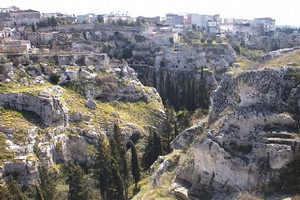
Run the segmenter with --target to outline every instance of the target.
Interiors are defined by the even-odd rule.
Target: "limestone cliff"
[[[224,74],[219,87],[211,95],[211,106],[209,118],[204,119],[197,124],[181,133],[172,143],[171,147],[175,150],[173,153],[180,157],[177,167],[170,169],[169,164],[175,161],[166,156],[153,173],[152,178],[161,185],[164,178],[169,177],[171,185],[168,189],[176,198],[183,199],[240,199],[236,195],[245,191],[263,195],[279,191],[284,192],[299,191],[300,164],[299,101],[300,67],[292,67],[286,66],[281,68],[267,68],[258,70]],[[137,198],[150,193],[145,187]],[[152,184],[152,186],[147,186],[155,190],[159,190],[158,186]],[[160,169],[165,169],[158,177],[157,174]],[[174,179],[170,179],[170,173],[174,175]]]
[[[194,110],[198,108],[208,109],[209,103],[209,95],[217,86],[216,77],[230,66],[236,59],[235,51],[227,44],[192,44],[190,45],[178,45],[172,48],[164,49],[160,52],[154,54],[153,58],[149,60],[149,55],[146,54],[143,56],[144,60],[140,60],[135,57],[133,58],[134,62],[129,65],[138,73],[138,77],[142,83],[156,88],[165,103],[167,102],[177,110],[185,108],[188,110]]]
[[[148,127],[161,128],[164,122],[165,118],[162,102],[155,88],[147,87],[141,84],[137,78],[135,72],[124,63],[120,62],[112,62],[105,65],[100,64],[96,54],[93,65],[88,66],[50,65],[43,62],[48,58],[40,58],[25,66],[19,63],[14,63],[16,67],[10,63],[1,65],[3,82],[0,82],[0,143],[1,152],[0,161],[0,177],[6,181],[10,175],[23,186],[30,184],[38,177],[37,167],[42,164],[53,168],[58,174],[61,166],[71,160],[86,168],[90,168],[94,158],[98,138],[113,135],[113,123],[119,123],[124,141],[132,139],[137,143],[146,141],[148,136]],[[13,72],[14,76],[8,76],[8,72]],[[73,57],[69,55],[64,57]]]

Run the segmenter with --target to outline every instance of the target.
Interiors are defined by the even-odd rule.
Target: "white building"
[[[270,35],[274,34],[276,28],[275,21],[274,19],[270,18],[256,18],[252,21],[251,25],[252,29],[259,35]]]
[[[14,11],[16,11],[21,10],[17,7],[15,6],[11,6],[7,8],[0,8],[0,13],[8,13]]]

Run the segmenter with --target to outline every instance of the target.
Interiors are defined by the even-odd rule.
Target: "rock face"
[[[53,125],[56,126],[63,126],[68,127],[68,108],[62,103],[60,99],[62,94],[62,92],[59,86],[55,86],[53,87],[49,87],[45,88],[36,95],[25,93],[20,92],[10,93],[0,93],[0,106],[7,106],[15,109],[35,112],[43,121],[44,125],[49,126]]]
[[[8,78],[13,78],[13,74],[12,63],[0,63],[0,81],[3,81],[7,79]]]
[[[193,44],[195,45],[184,45],[175,47],[173,51],[167,50],[159,54],[155,58],[155,67],[163,67],[177,69],[183,69],[188,70],[195,69],[199,69],[203,67],[212,68],[215,72],[220,70],[225,69],[230,66],[230,64],[236,61],[236,56],[234,51],[230,45],[226,44],[205,44],[199,45]]]
[[[54,169],[58,173],[60,164],[66,164],[71,160],[87,168],[91,168],[95,154],[98,138],[113,135],[113,124],[117,121],[120,125],[123,138],[126,142],[135,138],[136,142],[142,137],[147,137],[145,132],[148,125],[160,129],[164,125],[165,115],[161,99],[154,88],[146,87],[137,79],[135,71],[124,62],[116,62],[105,67],[105,60],[101,63],[101,57],[90,57],[93,66],[50,66],[44,63],[33,63],[29,65],[14,67],[12,63],[0,64],[0,75],[6,79],[9,72],[16,73],[15,77],[11,76],[11,82],[7,84],[0,78],[0,136],[2,148],[6,148],[8,153],[1,152],[0,159],[0,179],[7,181],[10,175],[23,186],[27,186],[38,178],[38,165],[43,164]],[[72,55],[58,58],[72,63]],[[53,86],[49,83],[45,83],[48,78],[59,85]],[[21,82],[15,78],[26,77],[26,81]],[[44,58],[36,58],[39,62]],[[106,100],[116,100],[112,103]]]
[[[135,61],[129,65],[138,73],[138,77],[143,84],[154,87],[157,89],[164,102],[166,101],[178,111],[181,107],[190,110],[194,110],[198,108],[208,109],[210,92],[217,88],[216,73],[212,72],[222,73],[222,71],[227,69],[237,59],[234,51],[230,45],[226,44],[216,44],[212,45],[206,44],[194,44],[192,45],[179,45],[173,48],[166,49],[158,53],[151,59],[151,56],[146,53],[145,52],[143,57],[148,58],[140,61],[134,56]]]
[[[299,108],[299,95],[299,81],[300,67],[284,67],[280,69],[273,68],[254,71],[248,71],[237,75],[231,74],[224,75],[219,88],[211,94],[211,109],[209,123],[209,127],[202,132],[202,124],[184,132],[173,142],[173,148],[184,149],[186,144],[179,139],[189,138],[193,131],[196,136],[190,148],[190,154],[183,165],[179,167],[174,184],[181,184],[184,188],[188,188],[188,197],[194,199],[204,197],[212,198],[215,193],[235,192],[243,190],[262,192],[270,192],[278,190],[299,189],[300,165]]]
[[[185,108],[189,110],[195,110],[196,108],[200,108],[207,109],[209,105],[209,96],[210,92],[217,88],[217,82],[214,75],[212,71],[206,69],[201,72],[201,69],[185,70],[181,70],[169,68],[161,68],[144,65],[145,66],[135,66],[133,67],[136,71],[138,73],[138,77],[144,85],[155,87],[158,91],[161,97],[164,102],[168,101],[169,105],[173,106],[177,111],[181,107]]]
[[[81,92],[87,98],[91,99],[95,99],[107,101],[119,100],[120,101],[137,101],[141,100],[144,101],[149,102],[153,100],[161,101],[159,96],[155,88],[150,87],[146,87],[138,80],[135,72],[132,68],[128,67],[127,63],[116,63],[110,68],[109,73],[102,76],[97,76],[94,74],[87,76],[83,76],[82,74],[84,70],[80,70],[81,72],[78,72],[79,70],[74,71],[67,71],[61,75],[60,83],[64,84],[68,82],[69,83],[73,84],[77,91]]]

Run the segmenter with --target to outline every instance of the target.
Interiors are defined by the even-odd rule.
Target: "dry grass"
[[[282,56],[272,59],[268,61],[264,64],[264,67],[282,67],[286,65],[295,66],[300,66],[300,51],[294,51],[282,55]]]
[[[0,132],[0,165],[2,164],[4,160],[9,159],[15,158],[14,157],[14,152],[8,149],[7,148],[6,139],[3,133]]]
[[[152,176],[141,180],[138,185],[139,188],[140,186],[140,191],[137,195],[133,197],[133,200],[176,200],[176,198],[169,190],[169,189],[171,185],[178,167],[181,163],[183,159],[182,160],[182,155],[181,151],[175,151],[170,154],[165,156],[165,159],[170,159],[168,160],[172,163],[168,168],[166,172],[164,172],[156,186],[157,187],[152,187]],[[153,167],[154,167],[154,171],[158,171],[157,170],[160,165],[160,163],[156,163]]]
[[[158,110],[162,108],[161,104],[157,102],[152,102],[148,103],[143,101],[132,102],[112,101],[107,102],[99,101],[95,101],[98,107],[94,110],[87,108],[85,104],[87,100],[83,96],[72,90],[64,88],[63,91],[63,99],[66,103],[70,113],[81,113],[85,115],[91,116],[91,121],[94,125],[98,125],[102,123],[114,122],[117,118],[121,121],[121,125],[129,122],[137,125],[142,128],[148,125],[153,125],[161,119],[157,114]]]

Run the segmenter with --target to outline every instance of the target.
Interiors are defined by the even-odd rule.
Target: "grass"
[[[299,84],[300,81],[300,70],[295,70],[297,69],[290,68],[286,75],[287,78],[291,78],[295,79]]]
[[[0,83],[0,93],[9,92],[13,93],[20,92],[27,92],[34,93],[38,92],[42,89],[50,86],[54,86],[50,83],[46,83],[41,85],[42,84],[37,84],[33,86],[29,87],[22,84],[18,84],[11,82],[5,84],[4,83]]]
[[[264,64],[264,67],[282,67],[286,65],[295,66],[300,66],[300,51],[291,51],[293,52],[286,53],[279,57],[277,57],[268,61]]]
[[[167,170],[163,174],[159,180],[159,181],[155,187],[152,186],[152,182],[151,181],[153,177],[144,178],[138,183],[138,187],[140,191],[137,195],[132,198],[134,200],[175,200],[176,198],[169,190],[169,189],[171,185],[178,167],[182,161],[181,156],[182,158],[182,153],[179,151],[175,151],[170,154],[163,157],[171,162],[171,163]],[[154,169],[154,175],[161,163],[157,163],[153,165]],[[134,186],[129,187],[129,191],[133,190]]]
[[[24,111],[20,111],[15,109],[9,108],[5,108],[1,106],[0,107],[0,124],[4,126],[10,127],[16,129],[17,129],[20,131],[28,129],[33,126],[38,126],[42,125],[42,121],[39,116],[34,113],[35,112]]]
[[[130,102],[116,101],[99,101],[95,100],[97,107],[95,110],[90,109],[85,106],[87,99],[83,96],[73,90],[68,88],[63,88],[63,95],[62,99],[66,102],[70,113],[81,113],[85,115],[91,116],[91,123],[97,126],[100,124],[104,124],[110,122],[112,122],[118,119],[121,121],[121,126],[129,122],[136,124],[142,128],[143,128],[149,125],[153,125],[160,120],[159,114],[157,116],[157,111],[162,108],[161,104],[157,102],[152,102],[148,103],[143,101]],[[75,125],[83,125],[81,122],[74,124]]]
[[[5,136],[4,135],[1,131],[0,134],[0,164],[1,166],[6,159],[10,159],[14,158],[14,152],[8,149],[7,148],[8,145],[7,145]]]

